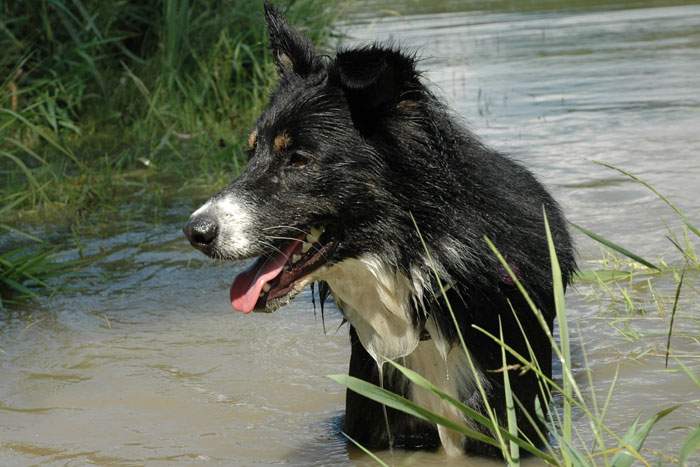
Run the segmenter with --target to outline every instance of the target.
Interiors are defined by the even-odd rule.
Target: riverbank
[[[116,4],[90,0],[81,2],[57,1],[36,5],[25,2],[3,4],[0,34],[0,69],[4,78],[0,83],[0,233],[11,233],[0,238],[0,285],[0,305],[33,295],[58,268],[50,258],[56,247],[43,240],[52,235],[42,230],[66,229],[75,238],[94,232],[102,217],[116,223],[124,211],[147,211],[154,217],[177,197],[187,198],[214,191],[235,175],[243,162],[242,147],[254,119],[258,116],[277,75],[267,47],[267,32],[260,0],[232,0],[224,2],[198,2],[187,0],[166,0],[149,4],[130,0]],[[330,36],[338,3],[315,0],[292,1],[285,10],[291,22],[322,48]]]
[[[185,0],[167,0],[147,5],[132,0],[114,4],[91,0],[82,2],[46,2],[39,8],[22,1],[4,5],[0,48],[4,51],[0,63],[5,78],[0,85],[0,206],[4,206],[3,220],[76,221],[84,214],[97,210],[112,210],[121,203],[138,199],[141,203],[157,203],[168,191],[168,197],[192,186],[218,186],[240,169],[242,146],[254,118],[258,115],[276,75],[269,53],[261,1],[235,0],[224,2],[197,2]],[[336,13],[335,3],[316,0],[291,1],[286,13],[292,23],[319,44],[327,42]]]

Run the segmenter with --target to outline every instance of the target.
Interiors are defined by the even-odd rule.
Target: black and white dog
[[[474,382],[479,378],[500,421],[506,423],[501,348],[476,326],[498,336],[500,321],[507,344],[523,356],[529,356],[525,335],[544,373],[551,374],[551,348],[544,329],[483,239],[491,239],[523,282],[551,328],[554,314],[551,274],[542,213],[546,209],[566,284],[575,269],[572,245],[564,219],[555,201],[525,167],[485,146],[453,117],[445,106],[425,87],[415,66],[415,57],[393,47],[376,45],[341,50],[332,58],[318,55],[309,40],[290,27],[280,13],[267,3],[265,9],[272,51],[279,71],[279,84],[249,137],[249,164],[240,176],[193,213],[184,230],[192,245],[212,257],[227,260],[257,258],[251,267],[234,279],[230,293],[233,309],[246,313],[255,310],[272,311],[284,305],[306,287],[318,281],[328,288],[350,326],[351,356],[348,374],[379,385],[380,367],[387,359],[398,360],[476,410],[484,411],[484,402]],[[497,449],[389,408],[387,425],[382,406],[348,390],[344,431],[367,447],[435,448],[441,445],[450,453],[499,454]],[[533,371],[509,370],[520,432],[534,442],[545,429],[535,412],[537,398],[546,411],[547,402],[540,392]],[[384,387],[459,422],[467,423],[456,409],[411,384],[397,372],[383,371]],[[474,374],[460,345],[453,321],[434,274],[449,289],[446,293],[478,371]],[[509,357],[508,368],[517,368],[517,361]]]

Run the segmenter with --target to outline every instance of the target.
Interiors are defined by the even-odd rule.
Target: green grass
[[[13,215],[27,221],[33,214],[60,220],[128,200],[135,184],[153,187],[219,186],[241,167],[241,149],[254,119],[260,112],[276,75],[268,50],[262,5],[260,0],[163,0],[154,2],[82,0],[38,0],[34,2],[0,1],[0,150],[0,206],[13,204]],[[319,0],[298,0],[276,3],[285,10],[291,22],[320,45],[328,40],[336,3]]]
[[[576,280],[580,293],[586,297],[589,303],[600,306],[600,316],[611,324],[626,341],[639,342],[655,336],[634,324],[647,320],[658,320],[668,323],[663,355],[667,363],[671,353],[674,320],[679,309],[679,302],[684,280],[690,284],[688,291],[698,293],[692,285],[700,271],[700,263],[694,243],[700,236],[700,231],[687,215],[649,183],[632,174],[606,163],[597,163],[622,174],[648,189],[673,210],[682,224],[680,236],[669,229],[666,239],[678,253],[679,258],[669,261],[662,259],[652,260],[643,257],[583,227],[574,224],[574,227],[604,247],[601,259],[597,261],[595,267],[589,267],[578,274]],[[644,351],[652,355],[660,354],[660,350],[651,348]],[[673,291],[665,293],[660,290]]]
[[[22,233],[16,225],[41,224],[80,226],[88,214],[93,222],[97,215],[114,220],[121,204],[137,202],[137,206],[163,207],[174,197],[210,193],[234,176],[243,163],[242,149],[252,123],[259,114],[276,79],[276,70],[267,49],[267,35],[261,0],[165,0],[146,2],[131,0],[72,0],[0,1],[0,124],[0,232],[11,232],[15,239],[5,243],[0,258],[0,296],[5,306],[32,297],[59,268],[51,258],[52,249],[38,239]],[[293,23],[322,48],[330,36],[337,3],[320,0],[276,1]]]
[[[15,246],[0,252],[0,310],[4,310],[9,306],[16,305],[30,299],[35,298],[42,289],[49,289],[46,280],[63,272],[74,265],[69,262],[58,262],[53,259],[54,250],[41,239],[0,221],[0,233],[6,232],[16,237]],[[19,198],[12,203],[0,207],[0,219],[4,219],[9,211],[17,204],[21,203],[23,199]]]
[[[658,422],[684,404],[670,404],[642,422],[639,417],[629,421],[627,432],[619,432],[608,425],[610,402],[617,388],[620,364],[602,400],[596,392],[584,345],[580,346],[584,361],[583,368],[575,368],[571,359],[571,337],[568,324],[570,319],[567,311],[561,274],[546,214],[543,227],[547,235],[559,338],[555,339],[548,329],[540,311],[530,298],[525,287],[490,240],[485,240],[520,291],[549,338],[555,357],[561,362],[562,370],[561,380],[552,379],[543,373],[533,353],[522,355],[513,350],[502,338],[477,327],[501,347],[504,366],[504,390],[507,403],[506,420],[497,420],[487,400],[483,412],[478,412],[438,388],[417,373],[394,362],[389,362],[413,384],[429,391],[459,411],[472,425],[458,422],[419,406],[411,401],[367,382],[345,375],[331,375],[332,379],[352,390],[382,404],[407,413],[429,422],[444,426],[468,437],[499,447],[505,461],[510,466],[520,466],[520,454],[523,450],[549,465],[566,466],[599,466],[627,467],[633,465],[651,465],[656,463],[644,449],[645,441]],[[579,275],[578,281],[598,286],[609,299],[618,295],[623,302],[630,302],[632,295],[610,286],[644,277],[658,307],[662,302],[651,286],[650,278],[672,276],[676,283],[669,319],[665,353],[666,365],[671,356],[677,365],[677,371],[682,371],[700,390],[700,378],[672,352],[671,343],[673,324],[687,272],[700,269],[689,235],[698,233],[685,214],[649,184],[622,170],[609,166],[648,188],[673,209],[684,224],[685,246],[672,236],[667,237],[681,252],[681,264],[669,265],[662,261],[657,265],[587,229],[578,227],[583,233],[615,253],[612,257],[618,274],[608,274],[603,280],[601,271],[593,271]],[[545,422],[552,439],[542,435],[540,441],[520,438],[516,421],[511,415],[512,397],[505,354],[510,354],[524,367],[536,374],[541,392],[550,400],[561,400],[561,406],[527,415]],[[678,453],[664,453],[682,466],[700,447],[700,426],[687,427]],[[460,335],[461,344],[478,383],[479,379],[466,346]],[[486,429],[487,435],[473,429],[474,423]],[[573,376],[581,370],[586,376],[585,381]],[[580,426],[589,426],[589,436],[580,431]],[[443,290],[436,268],[433,268],[439,287]],[[455,318],[445,295],[450,314]],[[385,462],[373,455],[379,463]]]
[[[15,305],[28,299],[35,298],[39,290],[47,288],[46,279],[57,274],[67,266],[64,264],[60,264],[52,260],[52,250],[43,245],[38,245],[33,248],[20,247],[0,253],[0,311],[8,306]]]

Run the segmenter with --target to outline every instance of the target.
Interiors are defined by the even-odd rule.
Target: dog
[[[252,265],[234,279],[230,291],[231,306],[240,312],[273,311],[285,305],[306,287],[317,283],[332,295],[349,326],[351,351],[349,374],[393,391],[450,419],[492,436],[487,429],[466,419],[457,409],[414,385],[384,362],[392,359],[421,374],[451,396],[484,414],[487,401],[502,425],[506,418],[503,372],[508,370],[520,435],[536,443],[547,430],[536,409],[547,410],[548,400],[538,388],[537,376],[509,355],[504,368],[500,346],[482,330],[497,336],[502,331],[506,344],[528,359],[532,352],[544,374],[551,376],[552,353],[549,337],[555,315],[552,278],[543,211],[547,214],[565,285],[569,283],[575,270],[574,250],[563,213],[548,192],[523,165],[483,145],[422,82],[415,55],[389,45],[375,44],[338,50],[334,57],[318,54],[309,39],[290,26],[280,11],[266,2],[264,8],[271,50],[280,78],[248,139],[248,164],[238,177],[193,213],[183,231],[193,246],[213,258],[235,261],[256,258]],[[470,453],[500,456],[500,449],[384,406],[348,390],[343,431],[368,448],[445,449],[449,454]],[[484,239],[494,243],[545,318],[546,330]],[[473,371],[459,340],[459,329],[477,371]],[[484,402],[478,381],[487,396]]]

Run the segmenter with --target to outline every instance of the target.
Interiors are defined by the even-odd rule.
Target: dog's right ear
[[[339,52],[331,67],[330,72],[331,80],[342,89],[348,102],[356,126],[361,129],[375,128],[377,122],[403,100],[412,96],[414,91],[420,88],[419,76],[415,68],[415,57],[393,48],[375,45]]]
[[[264,4],[265,15],[269,36],[270,48],[281,77],[292,73],[304,77],[310,74],[314,69],[316,59],[313,45],[310,40],[291,27],[279,10],[266,0]]]

